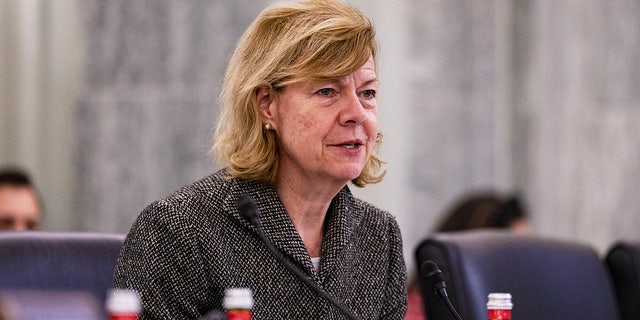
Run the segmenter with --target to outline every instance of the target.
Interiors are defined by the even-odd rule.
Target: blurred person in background
[[[436,232],[450,232],[477,229],[485,229],[489,228],[510,230],[516,233],[523,234],[528,234],[532,233],[532,228],[529,220],[528,213],[519,197],[515,196],[503,196],[495,192],[479,192],[468,194],[462,197],[452,206],[436,228]],[[408,309],[404,320],[420,320],[425,319],[423,301],[417,279],[413,279],[410,284],[408,290]]]
[[[39,228],[41,217],[41,207],[35,187],[26,171],[16,167],[9,167],[0,169],[0,231],[23,231],[36,230]]]
[[[532,232],[527,212],[523,206],[522,201],[516,196],[507,196],[505,197],[493,192],[484,192],[466,196],[454,205],[445,216],[437,229],[440,232],[456,231],[483,228],[490,228],[509,229],[517,233],[528,234]]]

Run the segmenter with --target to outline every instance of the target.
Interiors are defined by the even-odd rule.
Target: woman
[[[223,87],[222,108],[212,152],[225,168],[152,204],[143,211],[127,236],[115,273],[115,287],[135,289],[140,293],[143,307],[141,319],[195,319],[213,310],[221,310],[224,289],[234,287],[252,288],[255,302],[253,309],[254,319],[346,319],[342,313],[301,281],[270,253],[258,236],[256,227],[243,218],[235,203],[245,193],[254,199],[261,214],[261,229],[280,252],[321,288],[338,300],[359,319],[402,319],[406,308],[405,270],[400,232],[394,216],[352,196],[347,185],[349,181],[360,187],[380,181],[384,174],[376,150],[382,139],[377,129],[376,95],[378,82],[375,66],[376,46],[373,28],[369,20],[353,7],[339,2],[327,0],[275,5],[262,12],[242,37],[229,63]]]

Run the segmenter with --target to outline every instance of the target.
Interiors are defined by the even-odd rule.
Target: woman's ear
[[[274,91],[270,86],[265,85],[257,88],[256,91],[257,104],[258,110],[262,118],[263,122],[270,122],[273,118],[273,113]]]

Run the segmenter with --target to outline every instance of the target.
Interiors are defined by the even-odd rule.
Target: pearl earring
[[[265,123],[264,125],[264,129],[268,131],[272,130],[272,125],[269,123]]]

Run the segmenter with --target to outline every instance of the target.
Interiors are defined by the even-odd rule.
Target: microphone
[[[435,262],[429,260],[422,263],[420,271],[427,284],[446,304],[449,310],[457,320],[462,320],[460,316],[455,309],[449,298],[446,290],[446,286],[443,274]]]
[[[260,239],[271,253],[281,263],[300,280],[302,281],[317,294],[333,305],[349,319],[354,320],[358,319],[355,315],[340,302],[333,297],[316,284],[308,275],[298,268],[281,253],[266,236],[262,229],[260,221],[260,214],[256,204],[252,197],[246,194],[242,194],[237,202],[237,207],[243,217],[249,221],[257,230],[258,235]]]

